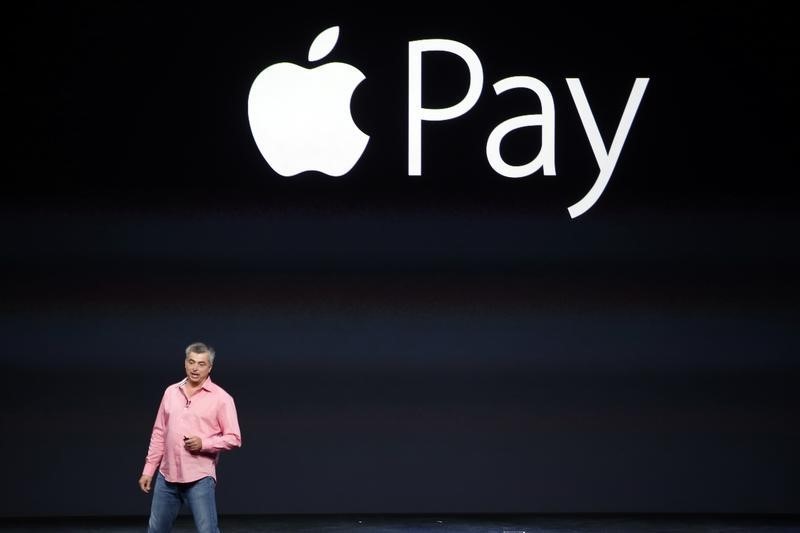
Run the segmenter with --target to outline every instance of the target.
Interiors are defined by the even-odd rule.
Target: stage
[[[682,514],[660,515],[636,514],[465,515],[368,515],[283,515],[261,516],[220,516],[220,529],[226,533],[276,533],[280,532],[329,533],[357,532],[362,533],[442,532],[453,533],[560,533],[599,533],[603,532],[638,533],[668,532],[673,533],[707,532],[724,533],[752,533],[756,532],[787,533],[800,531],[800,515],[704,515]],[[139,532],[146,530],[147,517],[92,517],[88,518],[53,518],[1,520],[2,530],[13,532],[118,533]],[[195,531],[190,515],[182,515],[178,519],[173,533],[188,533]]]

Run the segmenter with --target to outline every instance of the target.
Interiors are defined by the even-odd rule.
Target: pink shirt
[[[198,391],[190,399],[184,392],[185,379],[168,387],[165,391],[154,424],[143,474],[152,476],[158,468],[166,480],[172,482],[191,482],[210,475],[216,480],[216,466],[220,451],[241,446],[240,430],[233,398],[223,389],[212,382],[209,375]],[[183,436],[199,436],[202,441],[202,449],[197,452],[190,452],[184,448]]]

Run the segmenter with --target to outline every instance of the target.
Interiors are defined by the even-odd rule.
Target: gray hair
[[[215,350],[211,346],[201,342],[196,342],[189,345],[185,351],[187,359],[191,353],[201,354],[199,353],[208,353],[209,357],[209,361],[213,366],[215,355]]]

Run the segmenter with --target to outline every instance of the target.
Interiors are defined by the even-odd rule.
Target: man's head
[[[210,373],[214,363],[215,352],[212,347],[200,342],[197,342],[190,345],[186,348],[185,367],[187,378],[192,385],[199,385],[203,383]]]

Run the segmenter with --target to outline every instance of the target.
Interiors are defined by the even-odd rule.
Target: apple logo
[[[366,78],[361,71],[349,64],[334,62],[309,69],[291,63],[283,62],[266,67],[253,81],[248,98],[248,114],[251,130],[258,149],[272,169],[282,176],[286,177],[312,170],[336,177],[344,175],[357,163],[370,138],[355,125],[350,110],[350,102],[355,89]],[[310,62],[318,61],[328,55],[338,41],[339,27],[335,26],[322,31],[312,42],[308,56]]]

